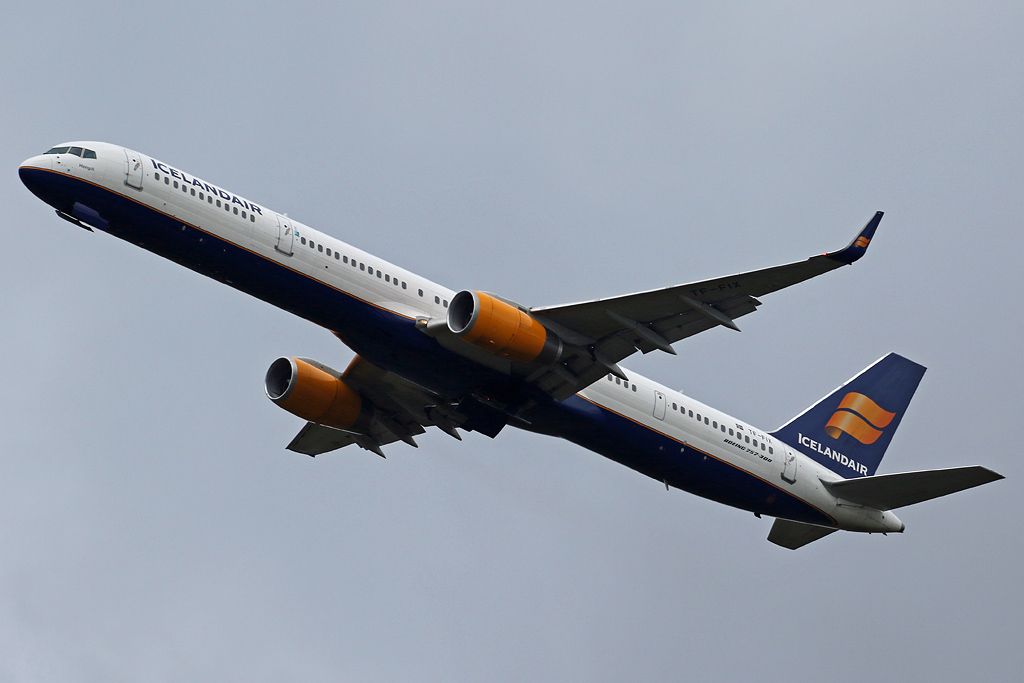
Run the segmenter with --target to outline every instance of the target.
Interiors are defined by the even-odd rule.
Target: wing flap
[[[307,455],[312,457],[348,446],[355,442],[355,435],[345,431],[323,426],[312,422],[308,422],[292,440],[286,448],[294,452]]]
[[[358,431],[342,430],[308,422],[286,448],[291,451],[314,456],[355,444],[364,449],[384,457],[381,447],[399,441],[418,447],[414,437],[424,433],[429,426],[434,426],[454,438],[461,440],[458,430],[466,419],[439,396],[393,373],[388,372],[357,356],[343,373],[338,373],[315,361],[304,359],[343,379],[372,409],[366,422],[359,424]]]

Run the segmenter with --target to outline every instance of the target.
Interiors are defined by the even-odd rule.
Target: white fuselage
[[[85,160],[68,154],[36,156],[22,166],[60,174],[104,189],[196,229],[214,239],[239,248],[290,271],[316,281],[380,311],[411,320],[444,318],[453,291],[306,225],[150,157],[114,145],[82,142],[98,152],[96,159]],[[627,383],[610,375],[579,392],[576,397],[664,437],[664,450],[675,444],[686,457],[711,458],[800,500],[830,517],[839,528],[858,531],[899,531],[903,526],[894,514],[839,502],[821,483],[840,479],[839,475],[760,430],[685,395],[627,370]],[[230,273],[222,279],[233,285]],[[145,235],[137,241],[145,246]]]

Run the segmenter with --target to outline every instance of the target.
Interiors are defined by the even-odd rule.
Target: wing
[[[425,433],[425,427],[434,426],[458,440],[462,438],[457,429],[465,419],[456,408],[435,394],[392,373],[386,371],[357,356],[341,376],[347,385],[357,392],[370,409],[370,419],[360,432],[337,429],[310,422],[305,425],[287,447],[291,451],[313,456],[339,449],[353,444],[384,457],[382,446],[399,441],[418,447],[413,437]]]
[[[604,299],[549,307],[531,308],[530,313],[575,348],[559,367],[538,370],[533,379],[540,387],[557,398],[565,398],[610,372],[624,377],[616,363],[637,351],[645,353],[655,350],[673,353],[672,343],[721,325],[738,331],[735,319],[754,311],[761,304],[758,297],[796,284],[856,261],[863,256],[883,215],[878,211],[847,247],[793,263],[702,281]]]

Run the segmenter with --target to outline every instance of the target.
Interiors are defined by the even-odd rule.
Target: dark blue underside
[[[367,360],[449,397],[505,383],[509,380],[448,351],[415,329],[413,320],[380,309],[240,247],[231,244],[130,199],[131,187],[122,195],[58,173],[21,168],[21,178],[36,196],[68,213],[75,201],[88,206],[109,222],[106,232],[252,295],[334,332],[352,349]],[[788,494],[783,488],[761,480],[701,452],[683,446],[668,437],[576,396],[561,403],[541,402],[529,415],[532,430],[566,439],[674,487],[745,510],[820,524],[834,524],[826,515]]]

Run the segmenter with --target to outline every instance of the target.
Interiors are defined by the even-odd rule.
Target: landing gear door
[[[126,164],[126,173],[125,184],[136,189],[142,189],[143,169],[142,157],[138,153],[125,148]]]
[[[655,390],[655,400],[653,414],[654,417],[661,420],[665,420],[666,410],[666,396],[661,392]]]
[[[798,465],[798,461],[796,455],[792,450],[787,448],[784,458],[784,466],[782,474],[782,479],[792,484],[796,482]]]
[[[289,219],[285,216],[277,215],[278,227],[278,237],[276,247],[278,251],[289,256],[293,254],[294,235],[294,231]]]

